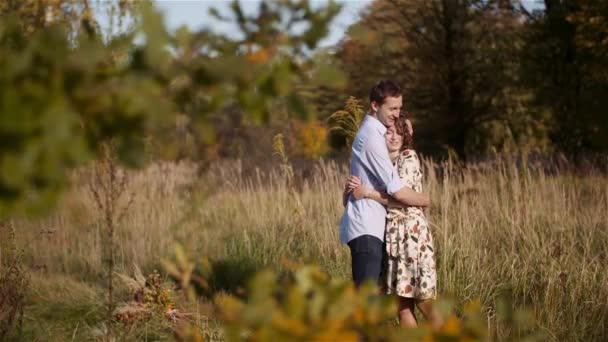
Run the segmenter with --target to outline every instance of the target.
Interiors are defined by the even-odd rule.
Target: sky
[[[235,29],[228,23],[218,22],[208,15],[209,8],[216,7],[222,13],[229,13],[229,5],[232,0],[155,0],[159,8],[163,11],[166,23],[170,29],[174,29],[182,25],[186,25],[193,30],[205,27],[210,27],[222,33],[229,33]],[[332,46],[339,42],[343,37],[348,27],[359,19],[360,11],[372,2],[372,0],[337,0],[337,2],[343,5],[342,10],[330,25],[330,31],[328,36],[320,42],[319,47]],[[254,13],[258,7],[261,0],[240,0],[243,8],[246,13]],[[541,5],[539,0],[523,0],[523,5],[529,9],[538,9]],[[325,0],[310,0],[313,6],[322,6],[328,2]]]
[[[209,8],[216,7],[222,13],[229,13],[229,8],[230,0],[156,0],[157,7],[163,11],[165,22],[170,29],[174,29],[182,25],[186,25],[193,30],[205,27],[210,27],[222,33],[229,33],[234,29],[229,24],[216,21],[208,15]],[[331,24],[329,34],[325,39],[320,42],[319,46],[322,47],[334,45],[340,41],[349,26],[359,18],[359,12],[369,4],[372,0],[338,0],[337,2],[343,5],[341,11]],[[246,13],[254,13],[259,6],[260,0],[241,0],[241,4]],[[311,0],[311,5],[319,7],[327,3],[327,1],[317,0]]]
[[[183,25],[188,26],[192,31],[204,28],[210,28],[220,33],[230,34],[237,31],[233,24],[217,21],[208,14],[210,8],[215,7],[220,13],[229,15],[231,12],[229,8],[231,0],[153,0],[161,11],[163,15],[165,23],[169,29],[175,29]],[[342,9],[330,25],[330,32],[320,43],[317,47],[326,47],[336,45],[344,36],[348,27],[359,19],[361,11],[370,4],[373,0],[335,0],[342,5]],[[245,12],[250,14],[255,13],[259,5],[262,0],[240,0],[242,7]],[[542,8],[542,1],[536,0],[522,0],[523,4],[529,10]],[[310,0],[312,7],[320,7],[326,4],[328,0]],[[108,25],[106,16],[102,13],[99,18],[102,27]]]

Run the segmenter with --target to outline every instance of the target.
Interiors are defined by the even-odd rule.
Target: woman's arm
[[[406,186],[404,187],[393,195],[393,199],[394,199],[399,203],[406,206],[426,207],[430,206],[430,198],[428,194],[424,193],[419,193],[410,188]]]
[[[387,206],[392,207],[405,208],[406,206],[393,198],[393,197],[389,195],[385,192],[381,192],[371,188],[362,185],[352,190],[352,195],[357,199],[368,198]]]
[[[404,208],[410,206],[415,206],[426,207],[430,205],[430,200],[428,194],[418,193],[407,187],[400,190],[394,195],[401,196],[396,199],[396,198],[384,192],[380,192],[370,187],[364,186],[356,176],[350,176],[347,181],[345,192],[347,191],[354,196],[355,199],[369,198],[389,207],[393,207]]]

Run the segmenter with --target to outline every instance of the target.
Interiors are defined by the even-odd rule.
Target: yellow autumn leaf
[[[441,332],[446,335],[452,336],[456,336],[459,334],[460,330],[460,323],[457,317],[453,315],[450,315],[447,319],[443,326],[441,328]]]
[[[279,330],[290,334],[295,337],[303,337],[307,332],[307,326],[301,321],[297,319],[290,318],[280,312],[276,312],[273,316],[272,325]]]
[[[254,52],[247,55],[247,59],[250,63],[257,64],[263,64],[267,62],[270,56],[269,50],[262,48]]]
[[[313,337],[310,341],[345,341],[343,342],[352,341],[359,341],[360,338],[357,332],[350,330],[351,331],[347,331],[329,332],[321,332]]]
[[[223,320],[231,322],[232,321],[237,321],[240,317],[241,311],[242,313],[243,304],[241,301],[232,296],[224,294],[221,294],[216,297],[214,302],[217,306],[219,310],[220,316]]]

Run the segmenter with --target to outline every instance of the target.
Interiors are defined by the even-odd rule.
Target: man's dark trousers
[[[362,235],[348,242],[351,253],[352,265],[352,274],[354,283],[358,287],[367,280],[372,280],[375,285],[378,281],[381,273],[384,252],[383,243],[379,238],[369,235]]]

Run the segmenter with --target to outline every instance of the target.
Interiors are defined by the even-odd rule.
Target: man
[[[401,89],[394,83],[390,81],[381,81],[372,88],[370,94],[370,111],[365,117],[353,142],[350,169],[350,174],[358,177],[363,184],[385,192],[392,196],[397,201],[409,206],[428,206],[430,202],[428,195],[415,192],[403,184],[389,157],[384,135],[388,127],[392,126],[401,113],[402,101]],[[382,266],[383,246],[385,225],[386,209],[383,205],[370,199],[364,199],[356,200],[350,195],[340,222],[340,237],[342,242],[348,244],[351,252],[353,281],[357,287],[369,279],[376,282],[379,278]]]

